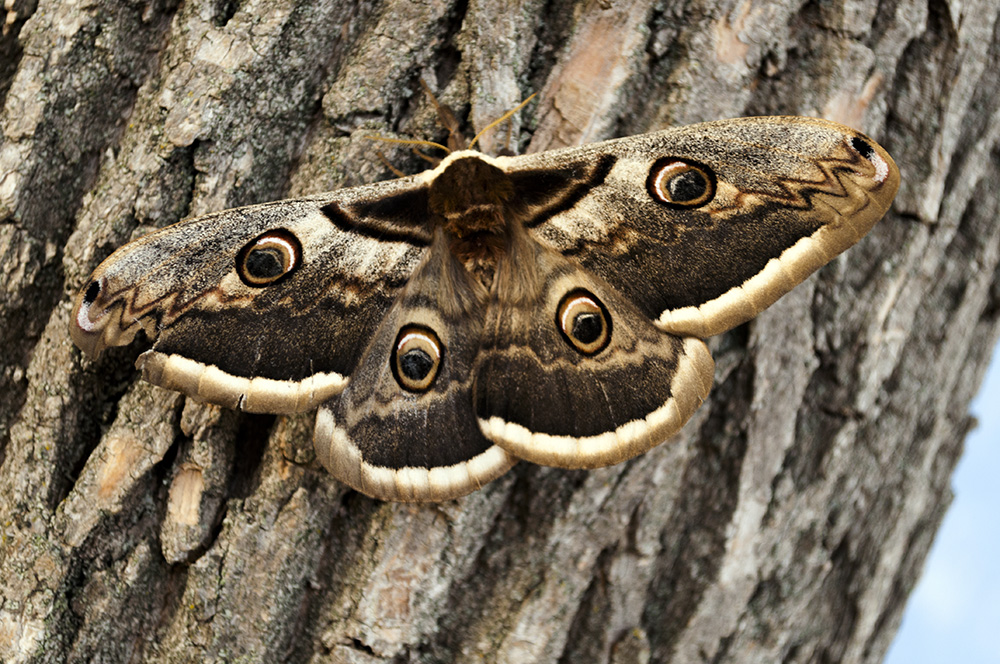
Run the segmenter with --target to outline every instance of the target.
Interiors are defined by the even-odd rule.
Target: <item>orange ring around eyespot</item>
[[[612,322],[610,314],[604,304],[594,295],[585,289],[580,288],[569,291],[561,300],[556,310],[556,326],[566,342],[575,350],[585,356],[592,356],[602,351],[610,343],[612,332]],[[596,314],[600,317],[601,325],[600,335],[593,341],[588,342],[578,338],[574,330],[576,322],[575,318],[582,314]]]
[[[716,191],[716,181],[715,176],[711,169],[694,161],[671,157],[657,159],[651,167],[647,181],[647,189],[651,197],[658,202],[676,208],[686,209],[700,207],[713,199]],[[705,185],[700,195],[690,198],[676,201],[671,194],[669,185],[671,180],[687,173],[695,173],[700,176]]]
[[[265,232],[244,245],[237,256],[236,263],[237,273],[243,283],[249,286],[258,288],[271,285],[285,278],[293,272],[302,264],[302,250],[301,245],[296,236],[286,229],[279,228]],[[248,262],[255,253],[261,251],[272,252],[276,250],[279,254],[280,272],[272,275],[253,275]]]
[[[397,382],[404,390],[418,393],[427,391],[432,385],[440,371],[445,350],[435,332],[429,328],[421,325],[410,324],[402,327],[397,335],[390,360],[390,367]],[[418,351],[427,356],[431,363],[426,374],[418,378],[408,375],[405,371],[402,358],[408,353]]]

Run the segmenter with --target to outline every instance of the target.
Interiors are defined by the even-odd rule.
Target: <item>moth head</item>
[[[421,325],[410,324],[402,327],[397,335],[390,360],[390,367],[397,382],[405,391],[419,393],[427,391],[432,385],[440,370],[444,352],[443,347],[436,333],[429,328]]]
[[[265,232],[244,245],[238,254],[236,260],[236,272],[245,285],[257,288],[268,286],[288,277],[302,264],[302,247],[296,236],[286,229],[279,228]]]
[[[695,161],[673,157],[666,157],[657,160],[650,169],[646,184],[648,192],[654,200],[669,207],[682,209],[702,207],[714,198],[716,189],[716,178],[712,169]]]
[[[439,166],[429,188],[428,203],[430,210],[443,221],[445,230],[454,237],[461,238],[483,232],[499,233],[505,225],[505,210],[514,193],[514,186],[509,176],[501,169],[491,163],[482,155],[469,152],[459,152],[451,155]]]
[[[556,315],[556,326],[566,343],[583,356],[592,356],[598,354],[610,343],[612,332],[612,320],[607,308],[593,293],[581,288],[577,288],[567,293],[558,304]]]

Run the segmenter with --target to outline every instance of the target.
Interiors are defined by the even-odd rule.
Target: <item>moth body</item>
[[[122,247],[100,265],[78,296],[71,326],[72,339],[89,355],[131,341],[141,328],[154,343],[137,361],[145,379],[199,399],[256,412],[290,413],[318,408],[314,439],[318,460],[339,479],[370,496],[391,500],[443,500],[468,493],[507,471],[519,459],[561,467],[590,468],[625,461],[665,441],[687,421],[711,389],[713,363],[703,339],[750,319],[868,232],[889,207],[900,177],[886,150],[858,132],[834,123],[809,118],[745,118],[682,127],[580,147],[514,157],[490,157],[471,151],[454,152],[431,171],[407,178],[218,213],[181,222]]]
[[[497,265],[507,248],[511,225],[517,221],[512,218],[514,186],[507,174],[484,155],[470,150],[451,155],[434,171],[437,175],[431,178],[428,187],[428,217],[446,233],[451,253],[459,260],[468,272],[476,276],[484,287],[490,288]]]

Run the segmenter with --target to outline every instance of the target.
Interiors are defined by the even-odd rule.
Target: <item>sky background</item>
[[[966,439],[966,448],[951,481],[955,496],[927,560],[922,577],[908,604],[900,629],[884,664],[1000,664],[1000,546],[1000,386],[1000,348],[999,344],[994,350],[990,367],[971,409],[980,424]]]

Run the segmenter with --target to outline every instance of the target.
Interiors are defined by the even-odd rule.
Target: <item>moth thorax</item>
[[[449,249],[469,274],[473,275],[484,288],[488,289],[493,281],[497,265],[506,250],[506,240],[503,236],[489,232],[482,232],[459,238],[453,236],[450,242]]]
[[[440,221],[449,235],[461,239],[474,235],[486,233],[501,234],[506,225],[508,203],[513,197],[514,189],[510,178],[500,169],[475,156],[453,160],[431,183],[429,193],[429,209]]]

